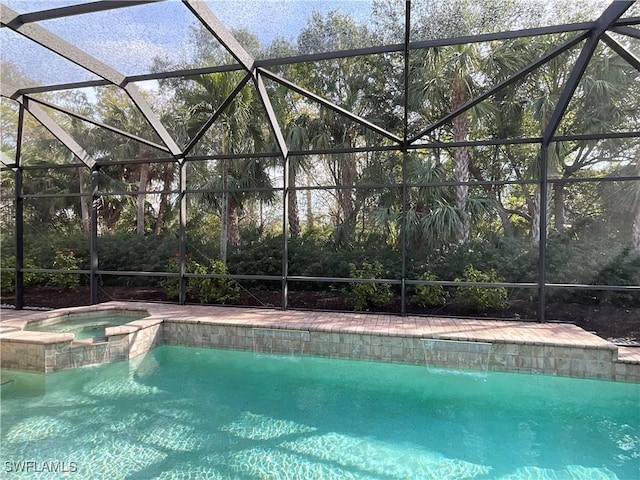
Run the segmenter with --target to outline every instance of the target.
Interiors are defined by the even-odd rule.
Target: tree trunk
[[[236,246],[240,245],[240,238],[239,221],[238,208],[230,198],[229,202],[228,215],[228,241],[231,246]]]
[[[554,229],[560,234],[564,233],[565,216],[564,203],[564,185],[560,183],[556,183],[553,185],[554,207]]]
[[[355,230],[355,207],[352,188],[342,188],[337,191],[340,210],[342,215],[341,222],[344,228],[344,234],[351,239]],[[354,186],[357,174],[357,170],[355,158],[353,154],[346,154],[346,161],[339,161],[339,185],[346,186]]]
[[[632,246],[634,251],[640,253],[640,202],[637,202],[635,210],[635,215],[632,228]]]
[[[495,201],[496,199],[496,210],[498,214],[502,224],[505,236],[512,238],[514,235],[513,227],[510,221],[509,216],[506,210],[497,196],[496,195]]]
[[[288,191],[287,202],[288,200],[288,214],[289,232],[291,238],[300,238],[300,225],[298,203],[297,194],[297,190],[293,189]],[[290,168],[289,175],[289,187],[295,187],[296,179],[295,170]]]
[[[352,219],[355,208],[351,188],[339,189],[338,195],[340,200],[340,205],[342,213],[342,220],[346,222]],[[340,185],[350,186],[353,185],[355,176],[351,167],[350,163],[342,166]]]
[[[147,188],[147,184],[149,180],[149,164],[140,164],[139,190],[137,200],[137,235],[144,235],[145,231],[145,206],[146,196],[145,192]]]
[[[90,211],[91,197],[85,196],[87,192],[84,173],[85,171],[85,167],[78,167],[77,169],[79,180],[80,203],[81,211],[82,229],[83,233],[88,234],[90,233]]]
[[[168,202],[169,194],[163,193],[161,195],[155,227],[154,231],[155,235],[160,235],[164,227],[164,219],[168,206]],[[174,174],[173,164],[167,163],[163,173],[163,190],[166,191],[170,190]]]
[[[221,224],[220,239],[220,257],[222,262],[226,265],[227,261],[227,257],[229,214],[229,192],[227,191],[228,175],[228,169],[227,160],[223,159],[221,176],[222,178],[222,197],[220,217]]]
[[[458,229],[456,237],[457,243],[464,243],[468,241],[470,237],[470,222],[466,210],[466,206],[468,199],[468,185],[455,185],[455,206],[461,213],[462,222]],[[457,182],[469,182],[469,150],[465,147],[459,147],[455,149],[454,158],[454,180]],[[451,99],[451,109],[455,110],[460,107],[467,101],[468,93],[463,79],[457,74],[453,81]],[[453,119],[453,142],[459,142],[466,141],[468,136],[468,123],[466,113],[462,113]]]
[[[518,180],[524,180],[524,176],[521,171],[515,156],[509,145],[506,145],[504,149],[505,154],[510,161],[511,165]],[[521,184],[519,186],[525,199],[529,216],[529,217],[533,217],[534,210],[534,206],[533,197],[529,188],[528,184]]]
[[[101,229],[101,233],[114,232],[115,227],[119,220],[124,209],[124,202],[113,202],[113,208],[107,197],[103,196],[100,199],[100,203],[102,212],[102,216],[106,231]],[[99,223],[99,228],[100,230],[101,223]]]
[[[537,245],[539,244],[541,239],[540,235],[540,231],[541,223],[540,224],[541,204],[540,206],[541,198],[540,189],[539,186],[536,190],[536,195],[534,196],[533,203],[532,225],[531,234],[532,242]],[[547,227],[549,223],[549,216],[551,203],[551,199],[552,191],[548,189],[548,192],[545,204],[546,209],[547,213]]]
[[[312,193],[311,189],[306,189],[306,208],[307,226],[308,230],[312,230],[314,227],[315,220],[313,212],[312,203]],[[310,174],[307,174],[307,182],[310,186],[312,178]]]
[[[514,237],[513,227],[510,221],[509,216],[501,200],[499,190],[495,190],[491,185],[485,184],[484,188],[487,193],[495,202],[495,207],[501,221],[505,236],[510,237]],[[469,169],[472,175],[479,181],[485,181],[480,170],[480,169],[469,163]]]
[[[289,230],[291,238],[299,238],[301,233],[299,215],[298,203],[296,190],[291,190],[293,191],[289,191],[288,198],[288,212]]]

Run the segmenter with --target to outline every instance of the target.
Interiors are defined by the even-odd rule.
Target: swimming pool
[[[97,337],[104,337],[106,328],[120,326],[130,322],[144,318],[149,315],[145,312],[107,312],[94,312],[86,314],[77,314],[65,315],[37,322],[29,323],[25,328],[26,331],[63,333],[74,333],[76,340]]]
[[[492,372],[480,373],[430,369],[426,367],[310,357],[274,356],[238,351],[162,346],[135,360],[53,373],[48,375],[3,371],[2,404],[1,467],[6,478],[89,478],[184,479],[188,478],[345,479],[556,479],[636,479],[640,466],[640,384]],[[68,470],[51,475],[52,467]]]

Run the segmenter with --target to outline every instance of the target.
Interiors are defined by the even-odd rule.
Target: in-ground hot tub
[[[46,319],[28,322],[24,329],[26,331],[58,333],[73,333],[75,340],[90,339],[88,338],[98,339],[106,337],[106,329],[110,327],[118,327],[149,316],[148,312],[144,310],[134,311],[127,310],[115,311],[108,310],[104,311],[96,311],[88,313],[73,313]]]
[[[27,371],[46,372],[129,359],[147,352],[162,342],[162,325],[163,319],[156,314],[150,313],[147,308],[134,308],[113,302],[107,305],[80,307],[50,312],[40,312],[29,316],[24,319],[3,322],[1,327],[2,347],[1,368]]]

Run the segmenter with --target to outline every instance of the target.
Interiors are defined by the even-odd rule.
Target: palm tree
[[[220,253],[222,261],[226,263],[228,245],[236,246],[240,244],[239,220],[241,211],[248,200],[258,197],[261,201],[271,201],[273,193],[264,189],[258,192],[234,191],[238,189],[259,188],[269,188],[271,184],[266,168],[268,162],[254,158],[229,160],[224,158],[217,163],[217,173],[210,172],[203,188],[211,191],[203,197],[220,210],[221,224]],[[268,136],[267,123],[263,122],[262,109],[257,93],[254,89],[244,86],[200,141],[196,147],[199,152],[208,155],[217,154],[222,155],[248,153],[261,150],[267,141]],[[185,92],[183,100],[186,106],[189,133],[193,136],[217,110],[220,105],[226,100],[242,80],[242,76],[235,73],[214,73],[195,77],[196,88]],[[221,191],[219,196],[215,191]]]
[[[292,238],[299,238],[301,233],[297,191],[295,189],[297,178],[301,171],[308,171],[308,162],[306,156],[292,156],[289,160],[289,175],[288,184],[293,189],[288,192],[288,215],[289,233]],[[292,150],[305,150],[309,144],[308,127],[310,119],[308,115],[304,114],[296,118],[286,126],[286,136],[288,147]]]
[[[311,65],[300,66],[290,71],[291,79],[304,88],[320,94],[326,99],[363,118],[372,118],[376,113],[372,105],[367,102],[367,97],[372,89],[370,83],[371,60],[365,58],[361,59],[348,58],[332,60]],[[365,46],[371,37],[371,33],[367,27],[357,25],[349,16],[333,11],[324,16],[316,12],[311,17],[307,27],[297,39],[302,54],[361,47]],[[336,193],[337,206],[335,238],[337,243],[349,242],[353,239],[358,211],[353,187],[358,183],[359,155],[352,153],[326,154],[321,156],[334,184],[338,187]],[[351,148],[376,141],[365,137],[365,131],[360,125],[326,108],[312,109],[311,120],[306,123],[307,136],[312,147],[320,149]]]
[[[128,138],[115,135],[103,129],[96,129],[95,139],[96,151],[100,152],[99,156],[121,160],[143,160],[138,165],[119,166],[121,177],[128,183],[137,183],[138,194],[136,198],[136,233],[143,236],[145,232],[145,222],[146,192],[157,171],[151,168],[150,164],[155,156],[154,149],[148,145]],[[108,90],[98,99],[98,111],[104,123],[115,126],[129,133],[142,137],[149,137],[150,127],[140,111],[131,104],[122,96],[111,94]]]
[[[410,107],[421,114],[423,118],[434,120],[463,106],[471,97],[476,88],[474,76],[481,72],[483,57],[475,44],[433,48],[422,51],[412,65],[409,97]],[[463,146],[455,149],[453,155],[453,180],[462,183],[455,186],[454,205],[458,212],[459,221],[457,226],[456,241],[462,243],[469,241],[471,225],[468,213],[469,189],[470,156],[469,148]],[[463,142],[469,140],[471,114],[468,110],[453,118],[450,133],[453,142]]]

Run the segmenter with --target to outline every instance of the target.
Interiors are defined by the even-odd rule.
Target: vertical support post
[[[24,276],[23,272],[24,264],[24,210],[23,187],[23,175],[21,159],[21,151],[24,120],[24,108],[21,103],[19,109],[16,149],[16,160],[17,168],[15,172],[15,237],[16,244],[15,259],[15,308],[19,310],[24,307]]]
[[[409,57],[411,0],[406,0],[405,11],[404,59],[404,70],[403,74],[404,86],[404,97],[403,101],[404,105],[402,155],[402,193],[401,232],[401,315],[405,317],[406,313],[407,294],[406,289],[407,265],[407,220],[408,198],[407,182],[408,144],[408,111],[409,81]]]
[[[15,265],[15,306],[18,310],[24,308],[24,276],[23,272],[24,264],[24,224],[22,188],[23,190],[22,168],[19,166],[15,172],[15,234],[16,238]]]
[[[290,159],[288,153],[283,154],[283,235],[282,258],[282,284],[281,286],[282,292],[281,309],[286,310],[288,306],[288,246],[289,226],[288,222],[289,210],[289,204],[288,206],[290,192],[289,191],[290,186],[289,181]]]
[[[89,287],[91,294],[91,305],[98,303],[98,217],[98,208],[100,201],[100,195],[98,191],[98,179],[99,167],[94,166],[91,170],[91,215],[89,229],[90,234],[89,245],[90,252],[89,255]]]
[[[540,198],[539,231],[538,260],[538,313],[538,321],[545,322],[546,290],[546,260],[548,220],[547,202],[548,196],[548,164],[549,142],[544,140],[541,145],[540,166]]]
[[[90,294],[91,298],[90,301],[91,305],[99,303],[98,294],[98,276],[97,272],[99,267],[98,248],[98,211],[100,195],[98,190],[99,168],[94,166],[91,170],[91,203],[90,226]]]
[[[179,215],[179,296],[178,300],[180,305],[186,304],[186,280],[185,276],[186,270],[186,234],[187,212],[187,206],[186,191],[187,187],[186,164],[186,160],[182,159],[179,163],[179,188],[180,192]]]

